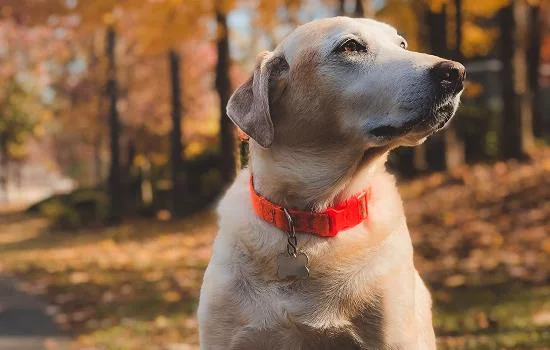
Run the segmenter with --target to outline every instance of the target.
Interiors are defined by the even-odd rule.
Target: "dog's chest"
[[[263,290],[248,300],[256,300],[250,305],[249,323],[246,327],[246,336],[236,342],[263,342],[270,339],[266,344],[268,349],[385,349],[382,338],[384,323],[382,297],[375,292],[369,293],[368,301],[363,294],[362,299],[355,295],[334,290],[328,291],[322,280],[311,280],[287,285],[273,285]],[[247,349],[246,345],[234,349]]]

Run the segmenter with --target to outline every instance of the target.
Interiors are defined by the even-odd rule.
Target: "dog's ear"
[[[266,51],[259,55],[253,76],[235,91],[228,102],[227,109],[227,113],[230,119],[246,134],[264,148],[268,148],[272,144],[274,137],[274,128],[270,110],[270,105],[282,91],[283,87],[281,83],[284,79],[285,72],[288,71],[289,66],[285,58]]]

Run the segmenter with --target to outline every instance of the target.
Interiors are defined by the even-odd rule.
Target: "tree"
[[[8,200],[7,189],[14,171],[10,170],[14,163],[20,166],[30,153],[29,145],[31,140],[38,140],[44,135],[47,125],[52,119],[52,115],[49,102],[44,100],[41,94],[42,90],[47,84],[49,77],[41,61],[46,59],[50,62],[54,62],[50,49],[52,45],[48,38],[52,32],[49,28],[31,29],[23,24],[24,20],[18,11],[0,11],[3,18],[0,22],[0,36],[5,50],[0,56],[0,200]]]
[[[94,96],[91,96],[91,100],[96,99],[96,117],[92,143],[93,147],[94,178],[96,186],[101,184],[104,180],[103,176],[102,157],[101,157],[104,132],[104,104],[105,90],[103,85],[103,81],[99,79],[100,59],[100,54],[97,45],[98,34],[94,33],[91,38],[89,57],[89,63],[88,67],[89,73],[89,78]]]
[[[116,74],[117,70],[115,50],[116,40],[116,33],[115,29],[112,25],[107,28],[106,35],[106,53],[108,62],[107,79],[107,93],[109,101],[109,116],[110,138],[110,147],[111,159],[108,183],[108,193],[110,200],[110,219],[115,222],[121,219],[122,200],[123,196],[121,185],[120,152],[120,136],[121,130],[117,105],[118,99],[118,83]]]
[[[111,147],[114,152],[109,173],[110,183],[123,185],[127,182],[125,176],[131,174],[118,169],[124,166],[120,155],[125,153],[123,149],[139,136],[141,142],[135,144],[136,156],[155,157],[154,165],[161,167],[167,166],[168,154],[178,154],[169,156],[174,164],[171,176],[173,180],[182,178],[182,168],[184,153],[196,154],[216,143],[215,137],[218,130],[211,122],[199,124],[199,119],[206,120],[211,114],[211,101],[216,98],[211,90],[209,73],[214,66],[214,45],[205,43],[207,19],[212,19],[214,1],[192,0],[180,0],[160,1],[138,0],[126,2],[104,0],[68,2],[63,0],[20,0],[6,0],[14,17],[21,18],[25,25],[36,28],[53,25],[65,28],[64,21],[75,23],[79,38],[84,38],[91,32],[104,31],[109,25],[116,37],[116,47],[112,51],[112,55],[95,54],[92,49],[89,55],[81,52],[88,52],[88,41],[75,41],[68,47],[75,61],[60,64],[64,69],[76,61],[87,66],[80,76],[67,72],[56,88],[56,101],[60,101],[59,119],[68,120],[73,117],[74,125],[62,125],[72,128],[62,130],[56,135],[55,147],[62,138],[67,151],[55,153],[71,153],[73,148],[66,146],[68,141],[78,139],[81,125],[92,126],[99,123],[99,119],[90,116],[96,112],[101,115],[101,96],[97,105],[89,102],[95,99],[91,87],[98,71],[103,71],[103,65],[109,57],[116,58],[115,69],[120,73],[108,82],[109,89],[105,89],[105,79],[101,79],[102,95],[106,97],[104,107],[111,131]],[[197,123],[202,130],[191,136],[191,147],[185,150],[180,139],[186,138],[182,120],[188,113],[196,118],[189,127],[197,130]],[[101,137],[89,134],[80,135],[85,142],[79,142],[74,149],[79,148],[88,141],[95,146],[95,163],[100,164]],[[174,191],[180,193],[171,197],[181,200],[181,181],[174,181]],[[189,55],[190,68],[183,66],[179,61]],[[183,106],[187,98],[194,103],[184,110]],[[112,129],[114,112],[116,112],[116,126]],[[179,130],[171,130],[170,124],[180,126]],[[113,205],[114,211],[122,205]],[[171,132],[173,137],[163,137]],[[224,0],[225,6],[233,6]],[[89,118],[91,123],[81,121]],[[188,89],[183,84],[192,84]],[[189,80],[178,79],[189,76]],[[168,142],[177,138],[177,142]]]
[[[370,0],[355,0],[354,3],[353,13],[350,15],[353,17],[360,18],[365,17],[370,18],[374,18],[375,13],[373,8]],[[338,6],[336,13],[341,16],[346,15],[346,0],[338,0],[337,4]]]
[[[361,17],[374,18],[375,13],[370,0],[355,0],[354,17],[361,18]]]
[[[216,20],[218,27],[217,36],[217,57],[215,86],[219,96],[220,102],[220,135],[221,157],[221,172],[222,178],[225,183],[229,182],[234,178],[236,170],[236,144],[235,131],[233,125],[227,115],[226,108],[232,90],[229,76],[230,64],[228,31],[226,13],[218,2],[215,9]]]
[[[443,4],[440,8],[427,7],[427,13],[426,18],[429,35],[430,50],[432,54],[443,57],[447,57],[449,55],[447,42],[447,4]],[[445,137],[441,134],[435,134],[427,141],[426,148],[426,156],[429,167],[433,170],[440,170],[444,169],[446,165],[445,154]]]
[[[131,12],[136,15],[136,23],[130,27],[136,29],[135,39],[141,43],[142,51],[152,54],[162,52],[167,52],[169,67],[168,80],[169,78],[171,127],[170,134],[170,173],[172,188],[169,200],[172,214],[180,217],[184,211],[183,195],[187,194],[188,189],[184,166],[184,145],[182,140],[184,137],[183,122],[188,110],[183,108],[183,87],[186,82],[182,80],[182,69],[184,72],[186,67],[182,65],[182,56],[180,52],[184,42],[200,32],[200,19],[207,14],[206,1],[188,1],[177,0],[154,2],[146,1],[141,8],[132,9]]]
[[[345,10],[345,0],[338,0],[338,7],[337,14],[340,16],[344,16],[346,11]]]
[[[25,153],[24,148],[41,121],[40,117],[43,112],[40,97],[30,89],[17,80],[15,75],[10,75],[6,80],[2,79],[2,90],[0,93],[0,200],[8,201],[8,187],[10,179],[10,164],[12,160],[19,158]]]
[[[534,135],[538,137],[544,136],[544,114],[541,107],[539,80],[539,74],[541,57],[542,37],[542,29],[541,6],[541,2],[530,2],[529,9],[529,17],[528,21],[529,25],[529,40],[527,54],[528,78],[532,96],[533,120],[533,127]]]
[[[500,10],[498,14],[501,34],[500,43],[500,53],[502,64],[502,87],[503,113],[500,125],[499,146],[501,157],[505,159],[513,158],[518,159],[527,159],[534,145],[532,126],[532,102],[526,62],[528,39],[528,6],[524,0],[512,1],[506,6]]]
[[[455,124],[456,121],[450,124],[445,131],[444,135],[445,145],[445,165],[446,169],[452,171],[464,164],[465,158],[465,153],[464,144],[460,138]],[[455,48],[453,58],[457,61],[462,61],[463,57],[462,53],[463,31],[463,0],[454,0],[455,18]]]
[[[172,187],[171,202],[173,214],[178,216],[182,214],[182,196],[184,192],[183,184],[181,179],[183,171],[183,160],[182,156],[183,152],[182,140],[181,123],[182,108],[181,95],[180,72],[180,54],[174,49],[168,51],[171,81],[172,103],[172,109],[171,150],[170,154],[171,160],[171,169]]]
[[[356,0],[355,2],[354,17],[364,17],[365,15],[364,7],[363,5],[363,1],[361,0]]]

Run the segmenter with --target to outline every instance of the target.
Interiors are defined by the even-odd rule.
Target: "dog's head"
[[[373,20],[338,17],[314,21],[299,27],[272,52],[260,54],[253,76],[236,91],[229,101],[227,112],[232,121],[263,148],[324,148],[336,145],[354,148],[362,152],[371,148],[391,148],[402,145],[415,145],[446,125],[455,113],[463,87],[465,68],[459,63],[426,54],[409,51],[405,39],[391,26]]]

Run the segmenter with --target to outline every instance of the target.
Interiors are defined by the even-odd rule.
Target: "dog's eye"
[[[407,49],[408,46],[406,41],[402,41],[400,44],[400,47],[404,49]]]
[[[351,53],[358,52],[362,52],[366,51],[366,47],[361,44],[355,40],[353,39],[349,39],[340,46],[338,50],[340,52]]]

